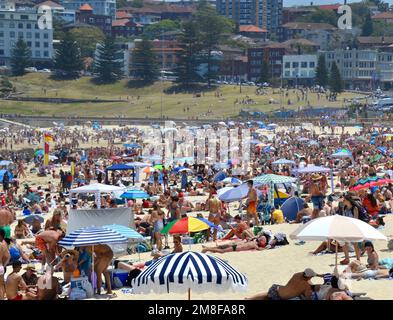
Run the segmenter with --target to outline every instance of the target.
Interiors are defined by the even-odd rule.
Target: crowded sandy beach
[[[0,130],[0,246],[0,299],[15,300],[55,300],[116,299],[120,300],[201,299],[325,300],[392,299],[393,257],[393,219],[391,215],[393,200],[393,169],[392,130],[382,125],[341,127],[328,120],[318,123],[301,123],[297,126],[285,126],[257,121],[245,122],[229,121],[200,126],[170,121],[162,125],[140,126],[103,126],[98,123],[87,123],[82,126],[66,126],[56,123],[47,128],[33,128],[9,123]],[[209,140],[212,134],[228,134],[228,140]],[[202,131],[208,138],[201,143],[198,138]]]

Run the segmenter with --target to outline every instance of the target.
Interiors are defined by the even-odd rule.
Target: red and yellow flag
[[[49,142],[53,141],[53,136],[49,133],[44,133],[44,140],[45,142]]]

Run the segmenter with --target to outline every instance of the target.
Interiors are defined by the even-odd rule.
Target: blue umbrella
[[[127,242],[127,238],[115,231],[109,230],[99,227],[91,226],[93,227],[81,228],[76,230],[72,232],[66,236],[61,240],[57,243],[61,246],[68,247],[72,246],[76,247],[85,246],[92,246],[100,244],[104,244],[123,243]]]
[[[173,171],[177,173],[178,172],[181,170],[187,168],[183,166],[178,166],[180,167],[175,168]]]
[[[245,276],[220,258],[196,252],[188,251],[189,252],[176,253],[165,256],[154,262],[134,279],[132,283],[135,293],[148,293],[152,292],[163,293],[176,292],[180,293],[188,291],[188,298],[190,299],[191,290],[199,292],[223,291],[230,289],[234,291],[246,291],[248,282]]]
[[[26,223],[31,224],[32,224],[34,220],[39,220],[41,224],[42,223],[44,222],[44,218],[40,215],[36,214],[33,214],[29,215],[25,218],[23,219]]]
[[[144,191],[142,190],[129,190],[120,195],[120,198],[125,199],[147,199],[151,197]]]
[[[7,166],[13,163],[12,162],[12,161],[7,160],[4,160],[0,161],[0,166]]]
[[[226,174],[222,171],[221,171],[217,173],[213,179],[214,182],[218,182],[224,180],[226,178]]]
[[[124,144],[122,145],[126,148],[142,148],[139,144],[133,143],[129,143],[128,144]]]
[[[238,185],[242,184],[242,181],[241,180],[234,177],[228,177],[222,180],[223,183],[228,183],[234,185]]]
[[[133,240],[133,242],[142,242],[144,241],[144,237],[140,234],[134,230],[128,227],[116,224],[111,224],[113,225],[105,225],[101,227],[104,228],[117,232],[121,235],[129,239]]]

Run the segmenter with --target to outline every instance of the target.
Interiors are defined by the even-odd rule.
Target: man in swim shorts
[[[249,190],[247,194],[247,198],[246,202],[247,206],[247,214],[249,221],[254,220],[255,225],[259,225],[259,221],[257,213],[257,209],[258,197],[256,189],[253,186],[253,180],[248,180],[247,185],[248,183]]]
[[[313,270],[307,267],[303,272],[295,273],[286,285],[282,286],[274,284],[270,287],[267,293],[258,294],[248,299],[251,300],[287,300],[299,297],[303,297],[307,300],[312,300],[312,286],[311,279],[316,276],[320,276]]]

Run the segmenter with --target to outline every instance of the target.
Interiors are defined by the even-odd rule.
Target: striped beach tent
[[[100,244],[104,244],[123,243],[127,242],[127,238],[123,236],[118,232],[100,227],[96,227],[92,227],[82,228],[75,230],[58,242],[59,246],[70,247],[91,246]]]
[[[246,291],[248,283],[247,278],[241,273],[220,258],[215,257],[201,253],[189,251],[187,252],[170,254],[159,259],[142,272],[138,277],[133,280],[134,293],[148,293],[152,292],[159,293],[168,293],[173,292],[180,293],[184,293],[188,291],[188,298],[190,300],[191,290],[201,293],[215,291],[220,292],[231,289],[234,291]]]

